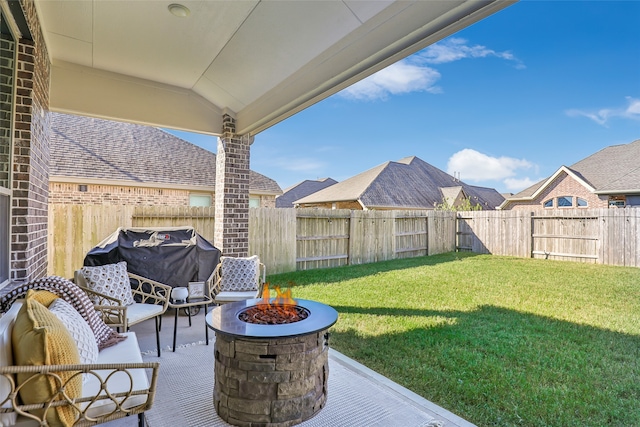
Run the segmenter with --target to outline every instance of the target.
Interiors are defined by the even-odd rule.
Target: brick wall
[[[49,202],[53,204],[82,204],[105,205],[136,205],[189,206],[189,191],[185,190],[152,188],[106,185],[86,184],[86,191],[80,191],[80,184],[60,183],[52,182],[50,185],[50,195]]]
[[[531,201],[510,203],[505,209],[520,210],[542,209],[545,201],[559,197],[566,196],[578,197],[587,200],[588,204],[587,208],[593,209],[598,208],[608,208],[608,196],[600,196],[592,193],[580,183],[564,172],[561,172],[551,184],[535,199]],[[554,199],[554,210],[557,202]]]
[[[86,191],[80,191],[80,184],[51,182],[49,186],[49,204],[80,204],[103,205],[124,205],[147,206],[159,205],[164,206],[190,206],[190,190],[141,187],[86,184]],[[268,207],[275,208],[275,196],[269,195],[254,196],[260,198],[260,207]],[[211,194],[212,200],[216,199],[214,193],[196,192],[200,194]]]
[[[263,208],[275,208],[276,206],[276,198],[275,196],[267,195],[254,196],[250,194],[250,197],[259,197],[260,199],[260,207]]]
[[[235,135],[235,120],[227,114],[223,118],[223,134],[218,140],[216,163],[215,224],[214,243],[226,256],[248,256],[249,220],[249,177],[250,145],[253,137]]]
[[[344,201],[342,202],[335,202],[320,203],[306,204],[299,206],[302,208],[311,208],[342,209],[359,210],[363,210],[362,206],[359,202],[355,201]]]
[[[34,41],[22,39],[17,42],[16,111],[14,121],[14,140],[12,170],[13,174],[12,189],[11,258],[11,280],[28,280],[46,275],[47,268],[47,244],[49,153],[49,122],[48,118],[50,65],[46,48],[39,24],[34,3],[25,0],[21,4]]]
[[[4,35],[0,35],[0,56],[2,59],[0,62],[0,103],[3,107],[0,110],[0,184],[5,188],[9,189],[10,167],[9,163],[11,151],[10,139],[11,135],[11,124],[12,118],[11,111],[11,107],[13,87],[13,72],[15,64],[13,54],[16,44],[9,36]]]

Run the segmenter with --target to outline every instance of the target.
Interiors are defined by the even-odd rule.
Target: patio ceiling
[[[217,135],[221,133],[222,115],[227,113],[236,118],[237,134],[255,134],[389,65],[513,3],[509,0],[465,1],[461,0],[382,1],[353,0],[309,1],[215,1],[171,0],[163,1],[35,0],[52,64],[50,98],[50,108],[55,111],[113,119]],[[173,1],[178,1],[189,9],[188,17],[175,17],[167,8]]]

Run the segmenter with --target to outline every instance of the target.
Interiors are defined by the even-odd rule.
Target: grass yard
[[[316,300],[331,305],[339,312],[339,320],[331,330],[332,347],[435,403],[480,426],[640,426],[640,269],[587,264],[460,253],[449,254],[336,268],[305,271],[268,276],[269,284],[293,285],[293,297]]]

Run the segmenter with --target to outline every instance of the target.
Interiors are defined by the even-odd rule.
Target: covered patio
[[[14,95],[2,104],[6,118],[2,142],[4,156],[2,170],[13,171],[0,185],[2,234],[11,245],[0,249],[0,288],[14,281],[27,281],[47,274],[49,110],[202,133],[218,136],[215,193],[215,244],[226,255],[246,256],[248,249],[248,177],[251,144],[261,131],[401,59],[512,4],[512,0],[380,1],[185,1],[180,4],[157,0],[140,2],[7,0],[0,2],[7,75],[7,93]]]
[[[2,40],[3,116],[0,144],[0,235],[5,243],[0,248],[0,289],[47,275],[48,191],[50,131],[49,112],[53,111],[202,133],[218,136],[215,193],[215,245],[227,256],[248,256],[248,179],[251,144],[258,140],[260,132],[386,67],[512,4],[512,0],[374,1],[183,1],[179,4],[166,1],[90,1],[0,0]],[[467,426],[467,422],[335,353],[331,359],[354,375],[380,386],[412,408],[429,414],[442,425]],[[202,319],[196,318],[194,327],[179,326],[183,344],[202,340]],[[153,332],[135,328],[145,351],[153,347]],[[112,422],[114,426],[134,425],[135,418]],[[166,322],[163,333],[172,334],[171,322]],[[209,385],[192,384],[196,387],[211,390]]]

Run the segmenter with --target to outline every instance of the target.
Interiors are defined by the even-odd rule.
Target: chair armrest
[[[47,409],[39,416],[27,411],[64,406],[73,408],[74,413],[78,414],[78,420],[73,426],[83,426],[97,424],[135,414],[144,412],[152,407],[155,397],[159,367],[159,362],[142,363],[96,364],[28,366],[12,366],[0,367],[0,378],[4,383],[8,383],[10,389],[7,395],[0,395],[0,413],[15,413],[37,421],[42,425],[46,425],[46,412],[53,409]],[[101,392],[98,396],[89,396],[73,399],[69,398],[63,390],[67,383],[62,381],[61,372],[68,372],[72,373],[67,382],[83,373],[96,376],[102,385]],[[151,380],[148,388],[137,390],[130,390],[123,392],[108,392],[108,379],[117,372],[125,372],[130,378],[132,369],[140,369],[151,370]],[[45,376],[50,378],[49,384],[56,384],[56,389],[46,401],[30,404],[22,404],[18,396],[18,392],[24,385],[37,378],[37,376]],[[94,418],[89,416],[87,412],[95,402],[101,402],[108,399],[116,406],[112,412]],[[145,394],[147,397],[144,402],[126,409],[121,405],[127,398]],[[30,379],[21,384],[16,384],[16,376],[18,374],[34,374]]]
[[[89,297],[95,303],[94,308],[98,313],[102,320],[107,324],[114,327],[122,327],[125,332],[128,328],[127,317],[127,306],[122,305],[122,301],[118,299],[83,286],[79,286]]]
[[[163,305],[163,314],[167,309],[169,304],[172,287],[167,285],[132,273],[128,273],[131,283],[133,297],[139,296],[141,303],[154,304]]]
[[[214,270],[205,283],[206,283],[209,289],[212,300],[221,290],[221,263],[219,263]]]

